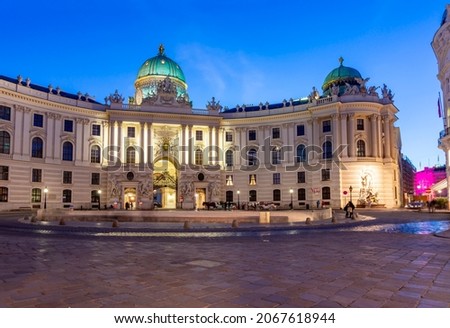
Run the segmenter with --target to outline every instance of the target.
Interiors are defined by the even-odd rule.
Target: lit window
[[[128,147],[126,153],[126,163],[128,164],[132,164],[136,163],[136,152],[134,148],[132,147]]]
[[[195,165],[203,165],[203,151],[201,149],[197,149],[195,152]]]
[[[229,186],[233,186],[233,175],[226,175],[226,185]]]
[[[32,189],[31,198],[31,202],[34,203],[40,203],[41,201],[41,189],[39,188],[34,188]]]
[[[101,151],[99,146],[97,145],[95,145],[91,147],[91,163],[100,163],[101,157]]]
[[[249,185],[256,185],[256,174],[250,174],[249,177]]]

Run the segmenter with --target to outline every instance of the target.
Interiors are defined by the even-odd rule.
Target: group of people
[[[352,202],[353,201],[349,201],[344,208],[345,213],[345,217],[353,219],[354,218],[354,214],[355,206]]]
[[[126,202],[125,205],[125,209],[128,210],[129,210],[133,209],[133,203],[131,202]]]

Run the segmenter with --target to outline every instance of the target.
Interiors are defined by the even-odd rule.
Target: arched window
[[[226,192],[226,201],[229,202],[233,202],[233,191],[229,191],[231,190],[227,191]]]
[[[357,143],[357,157],[365,157],[366,155],[365,142],[362,140],[358,140]]]
[[[71,203],[72,201],[72,191],[68,189],[64,189],[66,190],[63,190],[62,197],[62,202],[65,203]]]
[[[273,189],[273,201],[281,201],[281,191],[279,189],[275,189],[274,191]]]
[[[257,150],[253,148],[251,148],[247,153],[247,164],[248,166],[252,166],[257,165]]]
[[[325,141],[323,144],[322,149],[323,147],[323,159],[331,159],[332,157],[332,142],[330,141]]]
[[[32,139],[32,154],[31,154],[33,158],[43,158],[43,141],[40,137],[36,137]]]
[[[297,146],[296,151],[296,161],[297,163],[302,162],[306,162],[307,160],[307,154],[305,145],[301,144]]]
[[[8,202],[8,188],[6,187],[0,187],[0,202]]]
[[[200,149],[196,149],[195,154],[195,165],[203,165],[203,151]]]
[[[97,145],[95,145],[91,147],[91,163],[100,163],[101,157],[101,150],[99,146]]]
[[[73,161],[73,144],[70,142],[64,142],[63,145],[63,149],[62,160],[69,161]]]
[[[126,151],[126,163],[128,164],[132,164],[136,163],[136,152],[134,148],[135,147],[128,147]]]
[[[34,203],[40,203],[41,201],[41,189],[39,188],[34,188],[32,189],[31,198],[31,202]]]
[[[299,188],[298,191],[298,199],[299,201],[303,201],[306,200],[306,189],[304,188]]]
[[[257,201],[257,191],[255,190],[250,190],[249,193],[249,200],[250,202],[254,202]]]
[[[10,135],[8,132],[4,131],[0,131],[0,153],[7,154],[11,153],[10,152]]]
[[[327,200],[331,199],[331,194],[330,187],[323,187],[322,190],[322,199]]]
[[[272,165],[282,164],[281,163],[281,151],[279,147],[275,147],[271,149],[272,161]]]
[[[233,151],[231,150],[227,150],[225,154],[225,158],[226,166],[229,167],[233,166]]]

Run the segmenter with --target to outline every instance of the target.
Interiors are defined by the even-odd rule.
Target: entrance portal
[[[175,209],[177,206],[177,170],[174,164],[170,160],[166,159],[162,159],[154,163],[153,183],[154,193],[154,201],[155,207],[159,207],[169,209]]]
[[[206,188],[196,188],[195,195],[195,202],[196,200],[195,206],[196,204],[196,209],[203,209],[204,207],[203,203],[206,201]]]
[[[136,209],[136,188],[126,188],[124,191],[124,201],[123,208],[126,209]]]

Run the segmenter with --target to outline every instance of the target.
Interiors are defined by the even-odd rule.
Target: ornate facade
[[[443,120],[444,130],[440,131],[439,142],[439,148],[445,152],[447,177],[447,184],[442,188],[446,188],[450,183],[450,132],[449,128],[450,118],[449,112],[450,102],[450,5],[447,5],[442,18],[441,25],[435,34],[431,44],[438,62],[438,72],[437,76],[440,82],[443,96],[442,108],[440,108],[440,114],[443,114]]]
[[[378,91],[378,87],[366,85],[370,79],[362,77],[357,70],[343,65],[343,60],[325,79],[321,95],[315,87],[305,98],[285,100],[277,104],[261,103],[257,106],[223,107],[214,97],[201,109],[192,108],[184,75],[179,65],[166,56],[162,45],[157,55],[144,62],[139,71],[135,84],[136,92],[128,101],[116,91],[99,104],[88,95],[64,93],[60,88],[36,86],[29,79],[0,77],[0,209],[33,208],[124,208],[127,203],[135,209],[152,209],[156,205],[166,208],[202,208],[204,202],[233,202],[240,206],[262,202],[268,202],[296,209],[323,206],[338,208],[350,200],[361,205],[377,205],[391,208],[401,206],[400,149],[400,132],[393,124],[397,119],[392,93],[385,85]]]

